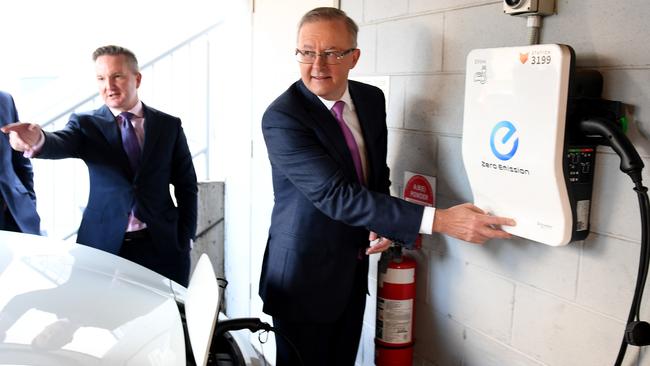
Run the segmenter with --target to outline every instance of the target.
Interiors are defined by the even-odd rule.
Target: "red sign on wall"
[[[435,206],[435,196],[436,178],[422,175],[406,171],[405,173],[403,198],[407,201],[426,206]],[[422,238],[419,234],[415,243],[415,248],[418,249],[422,247]]]
[[[435,203],[435,177],[430,177],[408,172],[405,172],[404,199],[410,202],[416,203],[427,206],[433,206]]]

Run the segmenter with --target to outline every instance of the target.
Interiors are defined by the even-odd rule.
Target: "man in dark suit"
[[[479,244],[491,238],[509,238],[509,234],[499,229],[499,225],[515,225],[512,220],[488,215],[478,208],[468,203],[445,209],[426,208],[389,196],[389,169],[386,164],[387,132],[384,96],[378,88],[348,80],[348,74],[359,58],[361,52],[356,48],[357,26],[344,12],[334,8],[317,8],[304,15],[299,25],[296,54],[302,77],[271,104],[263,115],[262,128],[271,164],[275,200],[260,281],[260,295],[264,302],[264,312],[271,315],[278,333],[287,337],[277,337],[277,366],[300,364],[289,341],[295,345],[304,365],[354,365],[361,332],[367,286],[368,254],[380,252],[388,248],[393,240],[412,245],[418,233],[439,232]]]
[[[43,132],[38,124],[18,123],[3,127],[2,131],[9,134],[13,149],[41,158],[56,159],[75,157],[82,159],[89,168],[90,194],[77,237],[77,242],[119,255],[153,270],[183,285],[188,285],[191,242],[195,235],[197,220],[197,182],[190,152],[179,118],[164,113],[143,104],[138,98],[137,91],[142,78],[135,55],[127,49],[115,45],[97,48],[93,55],[99,91],[106,105],[88,113],[72,114],[65,128],[55,132]],[[170,185],[174,185],[175,205],[170,194]]]
[[[4,230],[36,234],[40,234],[40,218],[36,209],[36,198],[33,180],[33,172],[31,162],[20,153],[12,150],[7,137],[3,135],[0,139],[0,230]],[[18,114],[13,99],[10,94],[0,91],[0,127],[18,121]]]

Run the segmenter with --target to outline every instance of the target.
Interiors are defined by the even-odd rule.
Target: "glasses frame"
[[[298,62],[305,64],[314,64],[319,57],[323,58],[328,65],[333,65],[340,64],[345,56],[351,53],[358,48],[354,47],[343,51],[326,51],[319,53],[313,51],[307,50],[301,50],[297,48],[295,50],[295,54]],[[301,61],[299,57],[306,57],[313,52],[313,61],[309,62]],[[335,63],[329,62],[327,61],[330,60],[329,55],[335,55]]]

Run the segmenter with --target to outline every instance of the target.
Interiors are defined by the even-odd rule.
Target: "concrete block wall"
[[[591,215],[591,232],[587,240],[562,247],[550,247],[525,240],[492,241],[480,247],[439,235],[426,237],[421,251],[413,254],[418,262],[417,281],[415,366],[495,365],[602,366],[614,364],[634,289],[640,246],[640,219],[636,196],[628,177],[619,172],[619,158],[608,148],[598,148]],[[465,58],[470,49],[522,45],[527,43],[526,18],[503,15],[501,0],[341,0],[341,7],[360,24],[359,44],[361,59],[351,76],[388,76],[389,165],[392,169],[393,195],[400,195],[404,170],[437,176],[437,206],[444,207],[473,200],[461,159]],[[577,54],[577,68],[598,69],[603,75],[605,83],[604,97],[629,103],[632,117],[628,134],[646,162],[650,167],[650,42],[650,4],[645,0],[610,1],[606,0],[573,1],[557,0],[558,14],[544,18],[541,42],[570,44]],[[374,365],[374,347],[376,266],[371,271],[371,289],[357,364]],[[629,347],[624,365],[634,366],[650,365],[650,350]],[[647,299],[642,306],[642,315],[650,319],[650,306]],[[650,184],[650,175],[647,168],[643,175],[646,185]]]
[[[198,210],[197,235],[191,255],[191,272],[192,274],[200,256],[204,253],[208,255],[214,268],[215,274],[218,278],[224,278],[224,229],[225,225],[224,218],[224,201],[225,183],[218,181],[203,181],[198,183]]]

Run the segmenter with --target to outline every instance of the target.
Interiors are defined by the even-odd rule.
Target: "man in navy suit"
[[[298,350],[303,365],[354,365],[361,332],[367,287],[368,255],[386,250],[394,240],[412,246],[418,233],[438,232],[476,243],[482,243],[491,238],[509,238],[509,234],[499,229],[499,225],[515,225],[512,220],[488,215],[478,208],[468,203],[445,209],[426,208],[389,196],[389,169],[386,164],[387,132],[384,96],[378,88],[348,80],[348,74],[359,59],[360,51],[356,48],[357,26],[344,12],[334,8],[317,8],[305,14],[299,24],[296,54],[300,67],[301,78],[271,104],[263,116],[262,129],[270,159],[275,200],[260,281],[260,295],[264,302],[264,312],[271,315],[278,331],[277,344],[277,366],[300,364],[291,344]]]
[[[10,134],[10,140],[13,148],[26,154],[49,159],[80,158],[88,165],[90,181],[90,194],[77,237],[77,242],[116,254],[149,268],[183,285],[187,285],[189,277],[191,242],[195,235],[197,220],[197,181],[191,155],[179,118],[167,114],[145,105],[138,98],[137,91],[142,78],[135,55],[127,49],[117,46],[105,46],[97,49],[93,54],[99,91],[105,103],[101,108],[87,113],[72,114],[65,128],[55,132],[43,132],[38,124],[18,123],[3,127],[2,131]],[[174,185],[175,205],[170,194],[170,185]]]
[[[36,198],[33,180],[33,172],[31,162],[20,153],[12,150],[7,137],[3,135],[0,140],[0,230],[4,230],[36,234],[40,234],[40,218],[36,209]],[[13,99],[10,94],[0,91],[0,127],[18,121],[18,114]]]

